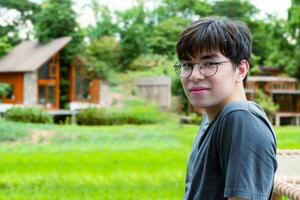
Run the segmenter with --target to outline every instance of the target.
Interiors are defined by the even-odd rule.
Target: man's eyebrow
[[[209,59],[216,58],[219,56],[216,54],[208,54],[210,55],[205,55],[200,57],[201,61],[203,59]]]

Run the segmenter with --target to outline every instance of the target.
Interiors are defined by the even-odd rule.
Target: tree
[[[41,12],[36,15],[35,18],[36,23],[35,24],[35,34],[37,38],[38,38],[40,42],[47,42],[52,39],[64,36],[68,36],[76,31],[78,27],[76,20],[76,14],[72,7],[72,0],[47,0],[42,3],[42,8]]]
[[[0,24],[0,37],[4,37],[8,36],[7,40],[12,46],[20,42],[21,40],[19,37],[19,31],[25,27],[28,27],[28,24],[33,23],[33,18],[35,14],[39,12],[40,8],[39,5],[28,0],[17,1],[11,0],[1,0],[0,3],[0,8],[2,12],[0,12],[0,17],[6,22]],[[19,16],[9,20],[7,13],[8,12],[10,11],[13,10],[19,14]],[[27,38],[29,37],[29,33],[27,33]]]
[[[146,42],[146,38],[151,34],[152,25],[147,20],[147,14],[144,8],[143,0],[138,5],[132,8],[122,12],[117,13],[120,38],[121,40],[120,45],[121,43],[121,66],[122,66],[121,70],[125,71],[133,60],[139,56],[139,55],[144,54],[148,51]]]
[[[279,27],[279,20],[277,24],[274,17],[273,19],[269,21],[265,20],[261,20],[249,21],[247,24],[249,27],[252,33],[253,49],[252,48],[253,53],[256,58],[256,62],[251,64],[253,64],[261,66],[266,64],[266,60],[270,57],[270,54],[274,52],[275,49],[279,48],[280,44],[284,38],[281,38],[283,29]],[[274,64],[269,63],[268,66],[274,66]],[[275,63],[275,68],[277,66]]]
[[[87,49],[86,54],[83,58],[85,66],[87,67],[87,77],[91,79],[95,78],[99,78],[103,80],[108,80],[109,77],[114,68],[118,65],[119,61],[120,53],[120,45],[118,41],[114,38],[109,36],[104,36],[96,40],[95,39]]]
[[[272,45],[272,51],[270,51],[269,55],[264,62],[267,65],[274,65],[281,68],[288,75],[296,77],[300,80],[300,19],[300,0],[292,0],[292,4],[289,10],[288,20],[279,20],[273,17],[270,21],[274,24],[271,29],[268,33],[273,36]]]
[[[36,37],[38,38],[40,42],[47,42],[55,38],[66,36],[72,36],[72,41],[63,50],[61,54],[61,83],[60,87],[61,95],[61,100],[60,104],[63,108],[68,101],[68,96],[67,96],[69,88],[68,73],[70,65],[81,52],[84,49],[83,44],[83,35],[76,21],[76,14],[72,7],[72,0],[45,0],[41,6],[41,11],[34,17],[35,24],[34,28]]]
[[[293,37],[298,41],[300,41],[300,0],[292,0],[291,5],[291,6],[288,11],[288,19],[289,29]]]
[[[0,103],[3,97],[7,97],[5,96],[10,93],[12,89],[11,86],[11,85],[4,83],[0,83]]]
[[[259,10],[252,4],[247,0],[225,0],[223,1],[214,1],[213,6],[213,11],[215,15],[220,16],[225,16],[231,19],[241,20],[245,22],[251,21],[251,20],[255,14],[257,14]]]
[[[273,103],[272,97],[266,94],[261,90],[257,90],[255,93],[256,98],[256,102],[263,108],[270,120],[272,120],[273,116],[275,115],[279,108],[279,105],[274,102]]]
[[[152,53],[164,55],[172,56],[176,53],[176,49],[175,49],[177,41],[182,30],[187,26],[189,21],[183,18],[177,17],[173,17],[163,21],[155,26],[154,25],[153,32],[147,39],[147,44],[151,50]]]
[[[117,24],[112,21],[112,20],[114,16],[113,15],[107,6],[101,6],[96,0],[92,0],[92,2],[90,6],[91,7],[94,14],[95,20],[96,18],[96,22],[95,26],[90,26],[87,28],[88,36],[91,40],[99,39],[100,37],[105,36],[113,36],[118,32],[118,28]]]
[[[6,36],[2,36],[4,37],[0,37],[0,58],[11,50],[12,47],[8,40],[8,37]]]
[[[300,0],[292,0],[290,10],[289,8],[288,15],[288,19],[289,31],[291,35],[291,42],[293,47],[292,51],[292,55],[291,55],[294,61],[289,67],[286,71],[292,70],[294,72],[293,75],[297,77],[300,81]]]

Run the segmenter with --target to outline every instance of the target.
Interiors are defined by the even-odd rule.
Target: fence
[[[287,165],[283,176],[283,174],[277,174],[274,184],[273,196],[272,200],[280,200],[283,198],[281,197],[286,197],[291,200],[300,200],[300,174],[298,174],[293,176],[287,175],[289,174],[286,170],[291,170],[295,172],[299,173],[298,168],[295,171],[295,168],[291,169],[291,164],[293,163],[284,163],[284,165]],[[296,164],[300,157],[300,150],[279,150],[277,154],[279,156],[283,158],[288,158],[292,160],[293,160],[294,164]],[[282,162],[278,164],[283,164]],[[297,166],[300,166],[300,165],[297,164]]]
[[[161,76],[159,77],[147,77],[139,78],[135,80],[136,91],[137,95],[149,102],[154,102],[158,104],[160,106],[161,110],[169,110],[171,107],[171,78],[166,76]]]

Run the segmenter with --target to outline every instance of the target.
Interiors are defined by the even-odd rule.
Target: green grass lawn
[[[26,199],[30,200],[41,199],[138,199],[182,199],[184,187],[185,170],[189,152],[198,127],[193,125],[180,125],[176,122],[154,125],[134,125],[90,127],[74,126],[42,125],[25,124],[0,121],[0,199]],[[276,128],[279,149],[300,148],[300,128],[290,127]]]

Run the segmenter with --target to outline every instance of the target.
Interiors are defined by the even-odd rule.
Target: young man
[[[247,75],[252,48],[251,33],[245,24],[224,19],[214,18],[204,18],[193,23],[181,33],[177,46],[177,52],[179,60],[174,67],[181,80],[186,95],[191,104],[196,108],[203,108],[206,114],[194,143],[188,164],[186,178],[185,194],[184,199],[193,200],[247,199],[256,200],[270,200],[272,195],[274,175],[277,168],[276,155],[276,139],[271,125],[263,110],[253,102],[247,101],[244,89],[244,83]]]

